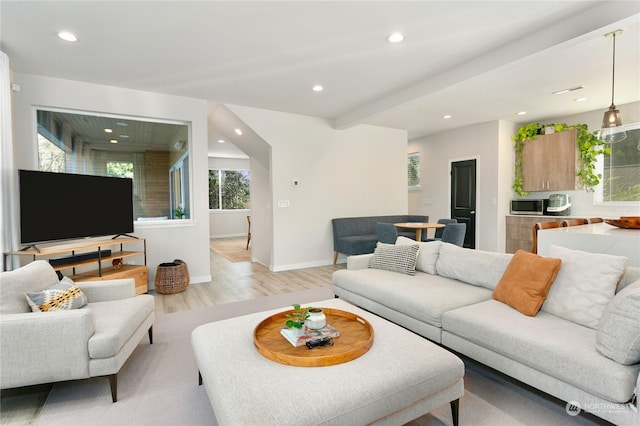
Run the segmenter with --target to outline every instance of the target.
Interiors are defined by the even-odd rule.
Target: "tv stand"
[[[113,238],[87,241],[87,240],[48,246],[41,245],[40,249],[33,245],[14,252],[5,253],[5,268],[7,264],[6,260],[9,255],[22,257],[31,256],[31,261],[56,259],[63,257],[78,256],[79,260],[53,266],[54,270],[58,271],[75,281],[92,281],[125,278],[134,278],[136,294],[148,293],[148,276],[146,252],[146,239],[133,237],[135,239],[117,237]],[[97,255],[85,260],[82,255],[90,252]]]

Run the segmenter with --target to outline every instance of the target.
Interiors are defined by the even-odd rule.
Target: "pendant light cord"
[[[615,54],[616,38],[616,34],[614,31],[613,36],[613,57],[612,78],[612,100],[611,104],[614,105],[614,98],[615,78]]]

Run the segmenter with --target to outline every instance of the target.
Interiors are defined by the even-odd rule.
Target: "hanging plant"
[[[519,128],[512,140],[514,141],[515,158],[514,169],[514,179],[512,187],[517,194],[521,196],[529,194],[523,188],[523,182],[522,170],[524,163],[523,149],[526,140],[535,140],[538,135],[543,133],[543,129],[551,127],[557,132],[561,132],[567,130],[576,129],[576,143],[579,155],[578,160],[578,171],[576,175],[579,177],[582,184],[587,191],[593,191],[593,187],[597,186],[602,178],[602,174],[595,174],[595,168],[597,161],[597,157],[602,154],[609,155],[611,151],[602,141],[598,140],[595,133],[590,133],[586,124],[568,125],[564,123],[560,124],[548,124],[530,123]]]

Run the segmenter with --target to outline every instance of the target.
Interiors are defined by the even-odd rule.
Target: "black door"
[[[464,243],[464,247],[475,249],[476,221],[476,159],[453,162],[451,172],[451,218],[455,218],[460,223],[467,223],[466,231]]]

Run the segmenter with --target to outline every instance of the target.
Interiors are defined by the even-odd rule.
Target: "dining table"
[[[394,223],[395,227],[403,229],[411,229],[415,230],[416,236],[416,241],[422,241],[422,232],[423,230],[443,228],[445,227],[445,224],[436,223],[428,222],[405,222],[401,223]]]

